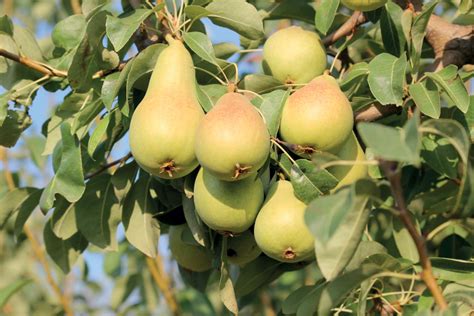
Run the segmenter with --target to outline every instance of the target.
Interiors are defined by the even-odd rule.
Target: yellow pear
[[[130,126],[130,143],[131,151],[136,161],[142,168],[153,175],[161,178],[172,179],[182,177],[190,173],[198,164],[194,152],[194,144],[197,127],[204,116],[204,112],[198,102],[195,80],[195,72],[191,56],[181,41],[166,37],[170,43],[168,47],[163,50],[159,56],[152,74],[145,96],[133,113]]]
[[[255,175],[260,167],[264,164],[269,154],[270,144],[270,136],[266,126],[260,114],[247,98],[237,93],[226,93],[219,99],[214,107],[207,114],[199,126],[196,137],[195,152],[199,163],[207,170],[220,179],[227,181],[233,181],[243,179],[251,175]]]
[[[305,223],[304,218],[306,205],[295,196],[291,182],[281,180],[274,183],[270,189],[265,202],[257,217],[254,228],[255,237],[257,244],[266,255],[276,260],[284,262],[297,262],[312,259],[314,256],[314,238]]]
[[[271,35],[265,43],[263,50],[263,67],[268,73],[278,80],[285,83],[306,83],[315,77],[321,75],[326,68],[327,64],[326,52],[320,38],[315,32],[307,31],[297,26],[293,26],[279,30]]]
[[[246,231],[254,222],[264,198],[263,184],[259,177],[249,177],[239,181],[231,182],[218,179],[205,169],[201,168],[196,178],[194,188],[194,201],[197,213],[204,223],[212,229],[224,234],[237,234]]]
[[[332,190],[335,190],[346,185],[349,185],[358,180],[364,178],[368,177],[368,169],[366,164],[352,164],[354,165],[340,166],[336,166],[328,168],[328,171],[334,175],[339,181],[338,185]],[[365,155],[354,133],[351,134],[343,145],[339,152],[336,154],[341,160],[345,160],[357,162],[362,162],[366,160]]]
[[[283,109],[280,130],[280,134],[283,140],[289,143],[296,145],[295,152],[303,156],[309,155],[316,151],[325,151],[333,153],[337,152],[352,131],[353,125],[353,113],[351,105],[345,94],[341,91],[336,81],[332,76],[326,75],[321,75],[312,80],[309,84],[298,90],[288,97]]]
[[[354,10],[365,11],[371,11],[379,8],[383,6],[384,6],[387,1],[388,0],[341,0],[342,4],[350,9]]]
[[[212,254],[206,249],[193,240],[192,234],[187,224],[182,224],[184,225],[170,226],[169,231],[169,247],[173,257],[179,265],[191,271],[200,272],[206,271],[212,268]]]

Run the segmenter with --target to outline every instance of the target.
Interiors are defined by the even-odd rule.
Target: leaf
[[[282,83],[271,76],[266,75],[262,74],[247,74],[239,84],[240,89],[249,90],[255,92],[259,94],[269,92],[278,88],[282,87]]]
[[[0,127],[0,146],[9,147],[13,147],[17,142],[23,131],[27,129],[31,125],[32,121],[27,111],[23,111],[7,110],[7,114],[3,123]]]
[[[286,298],[282,304],[282,311],[284,315],[292,314],[296,314],[298,309],[304,301],[308,300],[308,297],[313,296],[318,296],[322,288],[322,284],[317,285],[312,285],[308,286],[308,285],[300,287],[300,288],[293,292]]]
[[[396,4],[390,1],[386,3],[385,7],[382,11],[380,22],[381,33],[383,42],[387,52],[395,56],[399,56],[404,53],[404,49],[406,41],[403,31],[402,24],[402,18],[403,10]]]
[[[55,46],[63,48],[67,50],[75,48],[81,41],[85,34],[86,26],[86,20],[84,15],[72,15],[58,22],[55,26],[51,34],[52,40]]]
[[[340,86],[343,91],[347,91],[352,86],[360,83],[360,81],[364,80],[369,73],[369,67],[367,63],[365,62],[360,62],[362,63],[358,63],[351,66],[340,84]]]
[[[87,153],[92,157],[97,147],[104,136],[107,130],[108,125],[109,125],[111,115],[110,113],[105,116],[99,121],[90,138],[88,144]]]
[[[137,9],[134,11],[127,12],[117,17],[111,16],[107,16],[106,21],[106,33],[111,42],[114,47],[115,51],[120,51],[127,43],[139,27],[141,23],[152,14],[153,14],[153,10],[147,9]]]
[[[115,196],[121,205],[124,203],[126,197],[134,182],[139,168],[135,161],[129,163],[122,166],[115,171],[111,179],[111,181],[114,187]]]
[[[376,254],[387,254],[387,249],[383,245],[375,241],[362,240],[359,244],[356,251],[347,265],[345,269],[347,271],[351,271],[356,269],[360,267],[365,260],[369,257]]]
[[[412,69],[412,73],[417,73],[420,62],[420,59],[422,51],[423,43],[425,36],[426,32],[426,28],[433,11],[438,3],[438,1],[434,1],[424,6],[424,10],[414,18],[410,32],[411,43],[410,58]]]
[[[182,203],[183,209],[186,222],[196,242],[205,248],[210,243],[207,230],[201,221],[196,213],[194,203],[192,198],[188,198],[183,194]]]
[[[262,19],[255,7],[243,0],[215,0],[208,5],[207,5],[205,9],[210,12],[209,17],[215,24],[228,28],[235,31],[244,37],[255,40],[263,37],[264,35],[263,24]]]
[[[81,150],[77,139],[71,134],[70,125],[64,122],[61,126],[62,145],[60,165],[52,179],[41,195],[40,204],[40,208],[45,211],[51,209],[55,200],[55,194],[60,194],[70,202],[75,202],[80,199],[85,189],[83,172],[81,158]]]
[[[289,95],[289,90],[277,90],[262,96],[263,100],[259,106],[260,111],[265,121],[267,127],[271,136],[276,136],[279,129],[283,107]]]
[[[157,253],[158,241],[160,233],[159,223],[153,216],[156,211],[153,201],[149,193],[150,184],[151,180],[151,176],[141,176],[137,182],[133,185],[124,202],[122,214],[122,219],[125,229],[125,235],[128,241],[136,248],[149,257],[156,257]]]
[[[419,165],[421,144],[421,139],[418,130],[418,119],[415,115],[412,119],[408,120],[404,127],[401,129],[385,126],[380,124],[360,122],[358,128],[360,135],[365,144],[373,150],[374,155],[387,160],[392,160],[411,163],[415,165]]]
[[[4,15],[0,17],[0,31],[5,33],[12,37],[13,33],[14,26],[9,16],[8,15]]]
[[[82,3],[81,8],[83,13],[88,19],[98,11],[100,10],[106,5],[110,3],[110,0],[83,0]]]
[[[305,22],[309,24],[314,24],[315,20],[315,12],[313,8],[309,3],[304,0],[285,0],[278,2],[278,5],[269,12],[269,16],[265,17],[265,20],[286,19],[297,20]]]
[[[393,104],[402,105],[403,101],[403,91],[405,80],[405,74],[407,63],[406,56],[402,55],[398,60],[395,56],[385,53],[376,56],[369,64],[369,70],[368,81],[370,89],[372,93],[382,105]]]
[[[29,195],[26,199],[25,198],[18,208],[18,213],[15,220],[14,229],[14,235],[18,238],[22,232],[24,225],[39,203],[40,198],[43,190],[36,190]]]
[[[269,283],[281,275],[284,271],[280,268],[283,264],[282,262],[276,261],[265,256],[260,256],[255,260],[247,264],[241,271],[235,284],[235,292],[238,297],[241,297],[249,294],[263,285]]]
[[[79,233],[74,234],[73,236],[65,240],[63,240],[57,237],[52,230],[52,226],[51,222],[47,222],[44,228],[43,235],[45,247],[48,254],[55,263],[65,274],[69,273],[72,266],[78,258],[83,251],[87,248],[88,243],[86,239]]]
[[[439,93],[437,88],[430,85],[428,81],[421,82],[409,85],[409,91],[415,103],[422,113],[433,118],[439,118],[441,112],[440,97]]]
[[[438,73],[427,72],[426,76],[431,79],[443,89],[451,99],[458,109],[459,108],[465,114],[468,110],[470,102],[470,97],[463,82],[458,75],[454,80],[449,80]]]
[[[208,85],[197,85],[197,93],[199,102],[203,109],[207,112],[209,112],[221,96],[227,93],[227,88],[220,84],[210,84]]]
[[[419,262],[419,255],[417,250],[416,245],[408,230],[399,218],[393,215],[392,226],[393,224],[393,234],[398,250],[403,258],[407,259],[414,263]],[[409,215],[411,218],[417,229],[418,233],[420,233],[419,224],[413,216]]]
[[[441,175],[446,176],[452,179],[458,179],[458,168],[460,159],[456,150],[446,138],[441,137],[434,135],[427,135],[422,138],[422,147],[421,156],[424,162]]]
[[[315,25],[318,31],[325,35],[326,35],[332,24],[334,20],[339,4],[339,0],[322,0],[317,2],[316,9],[315,21]]]
[[[120,211],[118,207],[118,201],[115,195],[114,188],[111,180],[112,176],[109,174],[102,174],[90,180],[87,184],[83,197],[76,203],[75,208],[76,221],[79,230],[88,241],[96,246],[110,250],[117,250],[116,230],[121,217]],[[95,205],[94,209],[91,209],[90,205]]]
[[[3,228],[7,221],[10,217],[21,209],[23,204],[31,195],[38,191],[38,189],[31,187],[27,187],[23,188],[16,188],[10,191],[6,194],[0,198],[0,229],[4,229]]]
[[[58,201],[51,219],[52,230],[56,236],[64,240],[69,238],[79,231],[78,230],[76,220],[75,208],[75,204],[67,202],[64,198]]]
[[[235,295],[233,283],[229,273],[227,259],[227,237],[224,237],[222,246],[220,274],[219,287],[220,293],[219,291],[221,301],[224,305],[232,314],[237,315],[238,313],[238,307],[237,300]]]
[[[23,287],[32,282],[32,280],[30,279],[20,279],[0,289],[0,308],[4,309],[3,308],[7,303],[11,296],[12,296],[17,292],[23,288]]]
[[[109,111],[112,107],[113,101],[118,95],[121,88],[125,82],[131,69],[134,60],[130,60],[125,66],[120,73],[114,73],[106,77],[103,83],[101,91],[101,98],[104,104]]]
[[[207,35],[199,32],[190,32],[183,34],[183,38],[185,42],[191,49],[195,53],[201,58],[206,61],[213,64],[217,64],[217,62],[215,54],[214,49],[210,40]]]
[[[459,12],[462,14],[466,14],[473,9],[473,1],[471,0],[461,0],[461,2],[459,6]]]

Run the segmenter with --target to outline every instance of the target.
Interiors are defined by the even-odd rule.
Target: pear
[[[248,229],[240,235],[229,238],[227,242],[227,258],[228,262],[239,266],[244,267],[248,263],[256,259],[261,253],[261,251],[257,244],[253,235]]]
[[[260,114],[247,98],[240,94],[231,92],[224,94],[207,114],[198,127],[195,146],[195,153],[200,164],[215,176],[223,180],[230,181],[240,180],[257,173],[258,169],[263,166],[269,154],[270,144],[270,136],[266,126]]]
[[[169,231],[169,247],[172,255],[179,265],[191,271],[200,272],[206,271],[212,268],[212,254],[205,248],[201,246],[193,240],[192,234],[189,228],[186,224],[175,226],[170,226]]]
[[[273,184],[270,190],[265,202],[256,219],[254,230],[255,237],[257,244],[266,255],[276,260],[283,262],[298,262],[314,258],[314,238],[304,222],[304,214],[307,206],[301,201],[295,197],[292,185],[289,181],[279,180]]]
[[[354,10],[363,11],[371,11],[379,8],[383,6],[384,6],[387,1],[388,0],[341,0],[342,4],[350,9]]]
[[[201,168],[196,178],[194,188],[194,200],[196,211],[202,221],[212,229],[227,235],[234,235],[246,231],[253,224],[264,199],[263,184],[259,177],[249,177],[240,181],[232,182],[221,180],[215,177],[205,169]]]
[[[204,112],[198,102],[196,91],[194,66],[190,55],[181,41],[166,37],[171,44],[161,52],[155,66],[145,95],[132,116],[130,127],[130,145],[132,154],[139,165],[145,170],[155,176],[167,179],[173,179],[185,176],[198,166],[194,151],[194,143],[197,127],[204,116]]]
[[[333,153],[337,152],[352,131],[353,125],[353,113],[351,105],[345,94],[341,91],[336,81],[332,76],[326,75],[321,75],[312,80],[309,84],[298,90],[288,97],[283,109],[280,130],[280,134],[283,140],[289,143],[296,145],[294,149],[295,153],[303,156],[310,155],[316,151],[325,151]]]
[[[308,31],[296,26],[292,26],[278,31],[270,36],[264,45],[263,50],[263,66],[266,71],[279,81],[286,83],[306,83],[315,77],[321,75],[326,68],[327,64],[326,52],[320,38],[316,33]]]
[[[328,168],[328,171],[334,175],[339,181],[338,185],[332,190],[336,190],[344,186],[349,185],[360,179],[368,177],[368,169],[367,165],[363,164],[352,164],[354,165],[340,166],[336,166]],[[354,133],[351,134],[343,145],[340,151],[336,154],[341,160],[345,160],[357,162],[362,162],[366,160],[365,155]]]

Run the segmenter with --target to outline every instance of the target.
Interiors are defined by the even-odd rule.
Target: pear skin
[[[248,229],[240,235],[228,238],[227,249],[227,258],[228,262],[242,267],[248,263],[256,259],[261,253],[261,251],[257,244],[253,235]]]
[[[191,271],[202,272],[212,269],[212,254],[207,249],[196,243],[193,244],[183,241],[187,233],[189,241],[192,239],[192,234],[189,228],[186,224],[175,226],[170,226],[169,231],[169,247],[173,257],[179,265]]]
[[[249,177],[239,181],[231,182],[221,180],[215,177],[205,169],[201,168],[196,178],[194,188],[194,201],[197,213],[204,223],[214,230],[227,235],[232,235],[244,232],[253,224],[264,199],[263,184],[259,177]]]
[[[204,116],[204,112],[198,102],[195,80],[195,72],[191,56],[184,46],[180,41],[170,39],[170,45],[162,51],[159,56],[151,77],[145,96],[133,113],[130,126],[130,145],[132,153],[138,164],[145,170],[155,176],[167,179],[173,179],[185,176],[198,166],[194,151],[194,145],[197,128]]]
[[[316,151],[325,151],[333,153],[337,152],[351,133],[353,126],[353,113],[351,105],[348,99],[340,89],[335,79],[328,75],[321,75],[312,80],[309,84],[298,90],[288,97],[283,109],[280,130],[281,138],[288,143],[296,145],[294,152],[305,157]]]
[[[199,126],[197,133],[195,145],[195,151],[198,161],[203,167],[221,180],[230,181],[240,180],[255,174],[264,164],[269,154],[270,144],[270,136],[262,117],[257,110],[246,97],[237,93],[226,93],[218,100],[216,104],[207,114]]]
[[[349,185],[360,179],[368,177],[368,169],[367,165],[363,164],[353,164],[355,165],[341,166],[336,166],[328,168],[328,171],[334,175],[339,181],[338,185],[332,190],[336,190],[344,186]],[[366,161],[365,154],[362,149],[354,133],[351,134],[346,141],[340,150],[336,155],[342,160],[345,160],[357,162],[361,162]]]
[[[384,6],[387,1],[388,0],[341,0],[342,4],[348,8],[354,10],[362,11],[364,12],[368,11],[372,11],[381,7]]]
[[[295,83],[299,84],[308,82],[315,77],[321,75],[327,67],[327,59],[325,49],[319,37],[316,33],[308,31],[296,26],[292,26],[280,30],[271,35],[265,43],[263,50],[263,65],[266,72],[278,80],[284,83]]]
[[[274,183],[270,189],[265,202],[256,219],[254,230],[255,238],[258,246],[266,255],[276,260],[283,262],[298,262],[312,259],[314,256],[314,238],[305,223],[304,217],[306,206],[302,201],[295,197],[292,185],[289,181],[280,180]]]

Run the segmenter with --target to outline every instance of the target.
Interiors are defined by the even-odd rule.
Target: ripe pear
[[[212,254],[205,248],[201,246],[193,240],[192,234],[186,223],[182,225],[174,226],[170,226],[169,231],[169,247],[172,255],[179,265],[191,271],[200,272],[206,271],[212,268]]]
[[[342,4],[350,9],[354,10],[363,11],[365,12],[374,10],[384,6],[387,1],[388,0],[341,0]]]
[[[284,262],[298,262],[314,258],[314,238],[304,222],[304,214],[307,206],[295,196],[291,182],[283,180],[279,180],[273,184],[270,190],[265,202],[256,219],[254,230],[255,237],[257,244],[266,255],[276,260]]]
[[[175,179],[189,174],[198,164],[194,152],[194,144],[197,127],[204,116],[204,112],[198,102],[195,81],[195,72],[191,56],[184,46],[182,42],[169,38],[170,45],[161,52],[155,66],[145,95],[132,116],[130,127],[130,145],[133,156],[139,165],[145,170],[155,176],[167,179]]]
[[[200,164],[215,176],[223,180],[230,181],[240,180],[257,173],[258,169],[263,166],[269,154],[270,144],[270,136],[262,117],[257,110],[246,97],[237,93],[226,93],[219,99],[214,107],[207,114],[199,126],[197,133],[195,147],[195,153]]]
[[[349,185],[358,180],[364,178],[368,177],[368,169],[367,165],[363,164],[353,164],[355,165],[340,166],[336,166],[328,168],[328,171],[334,175],[339,181],[338,185],[332,190],[336,190],[346,185]],[[357,162],[362,162],[366,160],[365,155],[353,131],[340,150],[336,155],[342,160],[347,160]]]
[[[261,253],[261,251],[257,244],[253,235],[249,230],[248,230],[238,236],[232,237],[228,239],[227,248],[227,256],[228,262],[242,267],[248,263],[256,259]]]
[[[312,80],[309,84],[298,90],[288,97],[283,109],[280,130],[280,134],[283,140],[289,143],[296,145],[295,152],[300,155],[309,155],[316,151],[325,151],[333,153],[337,152],[352,131],[353,125],[353,113],[351,105],[345,94],[341,91],[335,79],[329,75],[321,75]]]
[[[263,66],[266,72],[278,80],[285,83],[306,83],[315,77],[321,75],[326,68],[327,64],[326,52],[320,38],[316,33],[305,30],[297,26],[293,26],[279,30],[271,35],[265,43],[263,49]]]
[[[231,182],[218,179],[205,169],[201,168],[196,178],[194,188],[194,200],[196,211],[202,221],[212,229],[224,234],[237,234],[246,231],[254,222],[264,198],[263,184],[259,177],[249,177],[240,181]]]

